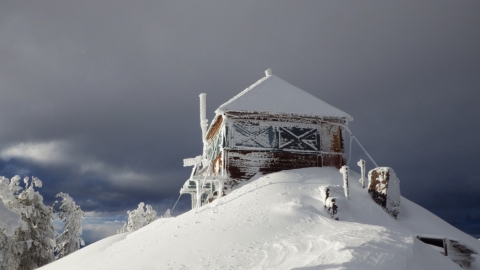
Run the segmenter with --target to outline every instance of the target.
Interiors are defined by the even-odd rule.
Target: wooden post
[[[344,165],[343,165],[340,170],[340,171],[343,175],[343,177],[344,187],[343,185],[344,190],[346,199],[349,199],[349,193],[348,178],[349,174],[348,170],[348,166]]]
[[[444,256],[448,256],[448,252],[447,247],[448,246],[447,243],[447,239],[445,238],[443,238],[443,242]]]
[[[195,180],[196,186],[196,204],[195,208],[197,208],[201,207],[201,187],[200,189],[201,181],[199,180]]]
[[[362,188],[365,188],[365,160],[361,159],[360,159],[357,164],[361,169],[361,176],[360,183]]]

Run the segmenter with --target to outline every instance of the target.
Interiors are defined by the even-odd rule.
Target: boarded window
[[[274,148],[276,144],[276,140],[273,127],[271,126],[260,125],[259,123],[238,121],[231,124],[229,131],[229,146],[232,147],[265,148]]]
[[[300,150],[309,151],[318,151],[320,143],[320,137],[317,128],[312,128],[290,127],[278,127],[279,141],[279,148],[282,149]]]

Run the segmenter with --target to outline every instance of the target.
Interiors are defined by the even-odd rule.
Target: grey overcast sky
[[[52,1],[0,0],[0,174],[10,178],[15,174],[37,176],[45,182],[40,191],[50,204],[59,191],[69,193],[88,214],[85,224],[84,238],[91,242],[115,232],[126,218],[126,211],[135,208],[140,201],[151,204],[160,213],[172,207],[191,169],[182,167],[182,159],[200,154],[202,149],[198,107],[198,94],[207,93],[208,119],[212,119],[217,107],[262,77],[268,67],[279,77],[352,115],[351,129],[380,166],[393,167],[400,179],[403,196],[423,206],[460,229],[480,238],[480,134],[478,105],[480,93],[480,1],[98,1]],[[189,209],[189,198],[183,196],[176,210],[176,215]],[[353,144],[352,167],[361,156],[360,148]]]

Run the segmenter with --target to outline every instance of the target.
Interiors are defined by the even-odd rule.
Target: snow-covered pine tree
[[[127,227],[127,223],[126,221],[122,227],[122,229],[120,229],[118,233],[124,233],[128,231],[127,229],[128,225]]]
[[[17,199],[16,194],[22,189],[19,186],[19,180],[22,179],[18,176],[13,177],[11,180],[2,176],[0,179],[0,204],[4,207],[3,211],[0,211],[0,215],[2,219],[0,223],[0,269],[19,269],[20,263],[20,259],[18,255],[22,252],[20,244],[16,242],[15,235],[14,236],[15,231],[23,226],[26,230],[26,224],[22,219],[20,213],[26,208],[22,208]]]
[[[169,209],[167,209],[163,215],[162,214],[161,218],[168,218],[172,217],[171,214],[171,210]]]
[[[24,177],[25,187],[18,195],[17,199],[19,203],[26,211],[21,211],[22,219],[26,224],[26,228],[18,228],[15,235],[15,241],[18,245],[17,250],[21,252],[18,254],[19,260],[19,265],[18,269],[34,269],[54,261],[53,253],[55,245],[54,237],[55,233],[53,225],[53,208],[49,206],[45,206],[43,202],[43,198],[40,193],[34,190],[34,187],[42,187],[42,182],[34,176],[30,182],[28,177]]]
[[[1,216],[0,223],[0,232],[2,232],[7,236],[12,236],[14,233],[16,228],[20,226],[22,222],[20,214],[16,212],[11,210],[9,206],[12,206],[16,204],[16,198],[13,193],[9,186],[10,182],[8,178],[0,177],[0,218]]]
[[[149,204],[145,205],[142,201],[135,210],[127,211],[128,216],[128,220],[126,224],[118,233],[122,233],[126,231],[134,231],[139,229],[145,225],[150,223],[157,219],[157,213]],[[144,206],[147,210],[145,212]],[[161,216],[162,219],[165,216]]]
[[[81,237],[82,231],[82,220],[84,217],[84,213],[81,209],[69,195],[61,192],[55,196],[61,198],[62,198],[61,204],[57,212],[58,218],[65,223],[63,231],[56,239],[56,258],[58,259],[68,255],[78,250],[81,246],[86,245]]]
[[[144,226],[145,221],[145,217],[144,204],[142,201],[138,206],[138,208],[134,210],[130,211],[127,211],[128,216],[127,229],[129,231],[134,231],[139,229]]]
[[[152,206],[147,204],[146,206],[145,219],[146,224],[150,224],[152,222],[157,219],[157,213],[152,207]]]

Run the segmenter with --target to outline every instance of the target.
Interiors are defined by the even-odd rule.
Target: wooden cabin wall
[[[339,168],[346,164],[345,156],[344,152],[344,141],[341,127],[331,123],[335,121],[329,120],[331,121],[321,123],[321,147],[323,159],[323,166],[326,166]]]
[[[227,150],[225,159],[228,164],[226,168],[226,172],[229,178],[240,180],[248,180],[257,173],[266,174],[280,171],[288,169],[293,169],[311,167],[321,167],[322,161],[321,155],[314,154],[303,154],[280,151],[266,151],[244,150]],[[229,184],[232,185],[237,184],[234,182]]]
[[[232,114],[223,120],[226,128],[224,157],[225,169],[228,177],[235,180],[229,184],[234,185],[237,181],[247,180],[258,173],[266,174],[283,170],[300,168],[329,166],[339,168],[345,164],[344,147],[341,127],[332,123],[344,124],[346,120],[332,119],[307,118],[259,114]]]
[[[329,123],[323,122],[321,125],[321,136],[322,140],[321,144],[321,148],[323,152],[343,152],[343,141],[341,131],[341,127],[337,125],[334,125]]]

